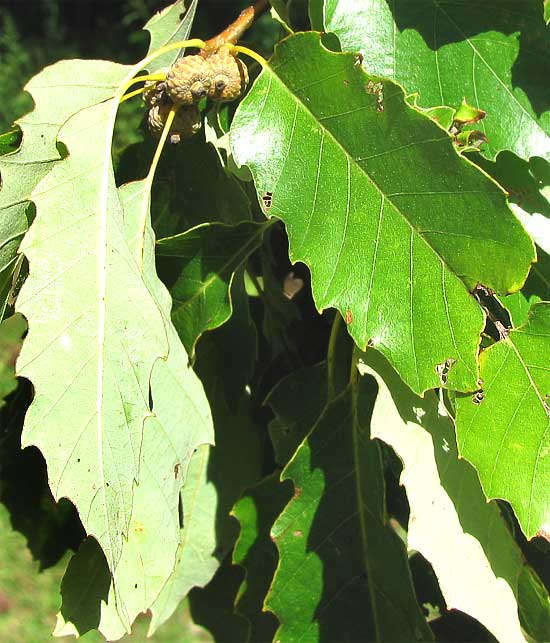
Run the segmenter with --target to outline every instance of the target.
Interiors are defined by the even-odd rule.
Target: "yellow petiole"
[[[260,64],[261,67],[264,68],[268,65],[267,61],[261,55],[254,51],[246,47],[238,45],[231,45],[231,53],[241,53],[250,57]]]
[[[180,107],[173,105],[166,119],[161,136],[159,141],[146,179],[150,185],[151,185],[165,142],[177,111]]]
[[[120,99],[119,104],[121,104],[127,100],[135,96],[139,95],[143,93],[145,88],[142,88],[135,90],[127,94],[126,94]]]

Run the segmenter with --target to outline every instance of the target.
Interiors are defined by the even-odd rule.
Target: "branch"
[[[216,36],[206,41],[204,48],[201,53],[204,57],[208,57],[214,53],[222,46],[226,44],[235,44],[242,36],[247,29],[252,25],[254,21],[261,13],[267,9],[269,5],[268,0],[259,0],[254,6],[250,6],[242,11],[238,18],[223,31]]]

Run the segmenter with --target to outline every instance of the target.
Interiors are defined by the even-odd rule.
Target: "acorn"
[[[207,96],[211,84],[212,74],[212,69],[210,64],[206,59],[199,55],[192,55],[179,58],[170,69],[167,75],[166,82],[166,90],[168,95],[175,105],[191,105],[198,102]]]
[[[189,138],[198,132],[202,128],[202,123],[199,111],[195,105],[181,107],[176,114],[169,132],[170,140],[171,144],[176,144],[184,139]],[[172,104],[156,104],[149,110],[148,121],[149,131],[154,138],[159,138],[161,135]]]
[[[236,100],[244,91],[248,83],[249,79],[247,66],[241,60],[231,53],[230,47],[226,46],[222,46],[215,54],[209,56],[208,60],[212,69],[212,80],[208,94],[211,99],[218,102],[226,102]]]

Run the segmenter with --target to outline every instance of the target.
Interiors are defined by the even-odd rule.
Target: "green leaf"
[[[256,430],[250,419],[249,401],[242,397],[237,413],[232,413],[225,402],[223,390],[218,381],[208,393],[216,430],[216,447],[201,446],[191,460],[181,497],[184,519],[180,537],[180,544],[174,572],[151,607],[152,618],[149,630],[149,636],[170,617],[179,604],[193,587],[203,587],[209,583],[237,537],[237,524],[228,514],[244,488],[254,483],[260,477],[259,445]],[[239,468],[235,469],[235,462],[240,462]]]
[[[250,166],[259,194],[272,193],[270,213],[284,220],[290,240],[290,260],[304,262],[311,268],[313,296],[319,310],[334,305],[349,322],[348,329],[359,346],[374,345],[388,357],[416,392],[441,384],[435,368],[442,363],[452,363],[447,385],[463,391],[477,387],[476,353],[483,317],[463,282],[471,286],[479,282],[503,293],[521,288],[534,255],[532,243],[506,205],[503,193],[477,169],[456,154],[450,139],[433,121],[406,105],[402,89],[394,84],[368,75],[354,64],[353,55],[331,53],[322,47],[318,33],[302,33],[285,39],[238,109],[232,124],[231,143],[236,162]]]
[[[419,104],[426,106],[447,105],[458,107],[464,98],[468,103],[486,111],[488,116],[478,126],[489,139],[484,153],[492,158],[501,150],[509,149],[525,159],[536,155],[550,160],[550,89],[547,79],[550,74],[550,40],[540,16],[540,4],[531,0],[500,0],[496,2],[439,2],[435,0],[396,0],[390,3],[377,0],[324,0],[324,30],[337,34],[344,51],[362,52],[364,68],[371,73],[390,78],[403,85],[407,92],[419,92]]]
[[[69,118],[81,110],[97,105],[112,95],[116,76],[123,68],[103,61],[81,61],[83,78],[90,77],[89,86],[75,91],[67,91],[74,74],[74,62],[63,61],[46,68],[25,86],[25,90],[31,94],[39,108],[21,118],[17,123],[22,131],[22,141],[18,150],[0,157],[0,310],[3,316],[14,273],[18,265],[18,247],[32,220],[33,214],[29,207],[31,193],[39,182],[65,153],[57,141],[58,132]]]
[[[37,393],[26,417],[22,445],[36,445],[47,459],[50,484],[55,498],[66,496],[77,506],[87,532],[98,537],[114,570],[130,520],[133,481],[139,479],[139,452],[147,406],[149,376],[155,359],[167,353],[163,322],[141,278],[121,232],[122,212],[116,193],[110,160],[111,135],[117,106],[112,97],[129,69],[113,63],[79,61],[60,65],[56,75],[51,67],[33,81],[42,91],[34,97],[37,107],[31,121],[47,123],[60,99],[60,82],[65,96],[88,95],[94,99],[88,106],[81,100],[74,114],[59,131],[59,138],[71,153],[40,181],[31,196],[38,214],[21,247],[30,262],[30,274],[20,293],[16,308],[28,319],[29,331],[17,364],[18,373],[32,381]],[[113,455],[123,448],[125,461],[119,463]],[[47,142],[52,133],[47,125],[42,131]],[[136,332],[143,344],[134,347]]]
[[[263,610],[263,602],[276,569],[278,560],[277,549],[270,536],[271,527],[292,496],[291,486],[280,483],[278,474],[274,473],[247,491],[234,507],[232,513],[240,523],[240,534],[234,548],[233,562],[245,568],[246,577],[240,588],[236,603],[237,612],[245,616],[251,625],[246,641],[256,642],[273,640],[277,627],[277,621],[272,614]]]
[[[550,218],[550,163],[539,157],[533,157],[528,161],[524,161],[511,152],[505,151],[499,153],[494,161],[490,161],[478,155],[471,155],[471,159],[507,190],[509,202],[517,205],[523,211],[529,213],[540,213]]]
[[[193,589],[189,596],[189,606],[194,623],[204,628],[210,632],[216,642],[225,642],[245,643],[247,635],[248,624],[245,618],[235,612],[233,603],[236,592],[242,580],[242,570],[232,565],[227,557],[206,587]]]
[[[321,413],[327,402],[327,383],[326,364],[322,363],[317,365],[295,372],[284,378],[272,389],[265,401],[271,408],[276,417],[269,423],[269,432],[275,451],[276,462],[281,466],[286,465]]]
[[[120,624],[127,632],[137,614],[149,608],[174,568],[179,541],[178,497],[188,460],[195,446],[212,440],[211,420],[206,399],[197,378],[188,367],[188,359],[170,319],[171,299],[156,275],[148,206],[148,184],[134,184],[121,191],[122,204],[114,182],[111,160],[111,140],[117,105],[116,93],[120,84],[135,72],[119,65],[76,61],[66,79],[70,94],[100,85],[111,89],[102,102],[76,112],[59,131],[59,137],[70,153],[38,184],[31,196],[38,214],[21,247],[30,261],[30,274],[21,291],[16,308],[28,318],[29,332],[17,364],[20,373],[31,380],[37,392],[26,417],[22,445],[37,445],[47,460],[50,485],[55,498],[67,497],[76,505],[87,533],[94,536],[103,549],[112,577],[109,601],[113,618],[98,625],[108,639],[117,637]],[[163,502],[158,501],[158,488],[163,488]],[[154,416],[149,407],[150,393],[154,404]]]
[[[537,263],[532,266],[529,276],[522,290],[510,296],[503,298],[502,303],[507,308],[510,313],[512,322],[515,327],[519,326],[527,321],[531,306],[535,303],[542,300],[550,301],[550,256],[542,250],[537,248],[538,259]]]
[[[175,236],[157,240],[157,254],[170,259],[164,263],[165,268],[178,277],[170,289],[174,304],[172,315],[181,338],[189,354],[193,355],[196,342],[205,331],[219,327],[228,320],[232,313],[232,304],[230,293],[234,273],[260,244],[266,225],[249,222],[243,222],[234,226],[215,223],[201,225]]]
[[[280,562],[265,606],[276,614],[281,623],[275,639],[281,642],[328,640],[427,641],[434,640],[416,601],[403,543],[387,524],[383,471],[378,445],[369,439],[369,401],[371,394],[361,381],[355,397],[348,390],[328,405],[283,472],[282,478],[294,480],[294,496],[272,528],[272,535],[279,551]]]
[[[6,319],[0,323],[0,408],[5,404],[4,399],[17,388],[17,381],[15,375],[15,362],[21,348],[22,340],[23,336],[27,329],[26,321],[19,314]]]
[[[401,482],[407,493],[410,509],[408,529],[408,549],[420,552],[432,565],[448,608],[459,609],[477,619],[500,641],[524,641],[519,622],[532,636],[541,635],[540,621],[547,622],[550,615],[550,604],[546,590],[526,596],[537,577],[527,565],[496,503],[487,503],[475,469],[458,455],[453,421],[439,402],[436,392],[429,392],[422,398],[413,394],[383,357],[369,350],[359,370],[374,377],[379,387],[371,422],[372,436],[381,439],[393,448],[403,463]],[[546,631],[539,640],[546,640],[550,632]]]
[[[210,413],[201,385],[188,363],[188,357],[170,319],[171,299],[165,287],[156,276],[154,269],[154,240],[149,221],[149,185],[147,180],[123,185],[119,191],[124,213],[125,238],[150,292],[161,312],[168,336],[169,350],[167,358],[156,362],[151,375],[151,393],[155,415],[146,420],[140,462],[141,479],[133,494],[132,518],[127,539],[124,543],[120,560],[117,566],[117,586],[110,589],[108,603],[112,607],[96,626],[108,639],[117,635],[118,623],[113,630],[112,612],[124,610],[121,617],[127,631],[137,615],[150,609],[173,572],[181,537],[178,513],[180,491],[192,453],[201,444],[213,441]],[[77,603],[82,613],[74,615],[79,623],[85,617],[83,613],[94,611],[93,606],[81,600]],[[158,487],[162,488],[164,502],[158,502]],[[64,620],[68,620],[62,609]]]
[[[547,491],[550,468],[548,456],[550,449],[549,435],[550,419],[548,396],[550,389],[550,370],[547,357],[550,346],[550,303],[541,302],[533,305],[527,323],[510,332],[509,336],[480,353],[480,370],[483,390],[471,396],[459,397],[456,401],[458,447],[461,455],[472,463],[478,471],[484,491],[488,498],[502,498],[509,501],[527,538],[550,532],[550,504]]]
[[[544,0],[544,19],[547,25],[550,24],[550,1],[548,0]]]
[[[198,0],[192,0],[186,10],[186,0],[178,0],[152,17],[143,28],[150,32],[151,40],[148,55],[165,45],[188,39],[193,23],[197,6]],[[167,52],[156,59],[153,65],[155,69],[171,66],[177,58],[183,55],[185,49]]]
[[[246,394],[246,387],[251,383],[256,366],[257,354],[257,333],[255,324],[251,317],[249,302],[244,283],[243,267],[236,274],[231,286],[231,296],[233,307],[231,318],[223,326],[216,330],[216,336],[217,362],[226,366],[228,372],[226,376],[222,378],[222,385],[225,391],[226,400],[231,411],[235,412],[238,407],[241,397]]]
[[[21,130],[17,129],[13,130],[0,135],[0,156],[16,151],[20,144],[22,139]]]

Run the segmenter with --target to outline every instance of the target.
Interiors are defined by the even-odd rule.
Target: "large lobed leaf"
[[[270,212],[285,221],[290,241],[291,260],[304,262],[311,268],[313,293],[318,309],[335,306],[346,319],[351,335],[362,349],[369,343],[383,352],[417,393],[444,383],[460,391],[477,388],[477,347],[483,323],[482,314],[466,288],[479,282],[503,294],[520,288],[534,259],[533,244],[507,206],[500,188],[455,152],[450,139],[436,124],[406,104],[401,87],[363,72],[352,55],[331,53],[322,46],[319,34],[303,33],[285,39],[236,112],[231,131],[231,143],[236,162],[251,168],[259,195],[272,194]],[[448,369],[443,383],[437,373]]]
[[[17,309],[29,319],[29,334],[18,362],[19,373],[32,381],[37,392],[26,418],[22,444],[36,444],[46,457],[50,485],[55,497],[67,496],[75,503],[87,533],[99,541],[109,569],[104,595],[87,594],[68,577],[57,633],[82,632],[82,612],[86,609],[107,638],[117,638],[129,629],[136,615],[149,608],[173,571],[180,543],[179,494],[191,455],[198,445],[213,441],[212,422],[204,391],[188,364],[187,354],[170,320],[171,298],[155,272],[154,241],[149,217],[150,183],[141,181],[116,190],[111,159],[112,133],[118,105],[118,87],[136,71],[113,63],[74,61],[65,65],[63,92],[95,96],[95,86],[102,87],[101,100],[77,107],[56,135],[69,152],[39,184],[30,195],[37,209],[36,219],[21,247],[30,261],[30,274],[18,298]],[[54,75],[42,77],[44,95],[38,99],[35,118],[54,110],[58,99]],[[73,570],[87,564],[87,559],[101,563],[102,552],[89,546],[75,557]],[[72,601],[72,591],[82,595],[82,600]]]
[[[381,355],[369,350],[359,365],[361,372],[375,378],[379,387],[371,422],[372,435],[392,446],[403,463],[401,482],[407,493],[410,509],[408,528],[408,549],[420,552],[432,565],[448,608],[459,609],[480,621],[500,642],[525,641],[520,625],[537,640],[547,640],[549,635],[550,602],[547,591],[530,591],[541,584],[528,566],[496,503],[487,503],[474,467],[458,456],[454,424],[434,392],[427,393],[424,398],[415,396]]]
[[[29,202],[32,192],[38,183],[65,154],[63,148],[57,146],[57,134],[65,122],[78,111],[98,104],[111,96],[120,78],[122,67],[101,61],[81,61],[83,77],[88,77],[88,85],[76,91],[69,90],[74,71],[74,62],[63,61],[46,68],[24,87],[31,94],[39,108],[22,117],[17,123],[22,128],[22,141],[18,151],[10,151],[6,140],[2,150],[3,155],[0,159],[0,309],[3,315],[14,272],[17,266],[19,245],[32,219],[33,213]]]
[[[361,52],[364,57],[364,66],[369,72],[390,78],[402,84],[408,92],[419,92],[419,103],[424,106],[447,105],[458,106],[465,96],[467,102],[488,112],[486,118],[477,125],[489,137],[485,152],[490,158],[503,149],[510,149],[523,158],[538,155],[550,160],[550,87],[547,81],[550,71],[550,41],[547,30],[541,18],[540,0],[503,0],[476,2],[463,0],[312,0],[315,28],[336,33],[345,51]]]
[[[533,305],[527,322],[510,332],[509,336],[484,350],[480,356],[481,391],[472,396],[464,396],[457,399],[457,429],[458,443],[460,454],[474,464],[479,473],[483,488],[488,498],[504,498],[510,502],[527,537],[531,538],[538,534],[550,538],[550,502],[548,492],[548,481],[550,474],[550,412],[548,403],[550,388],[550,367],[548,363],[548,352],[550,348],[550,303],[540,302]]]

